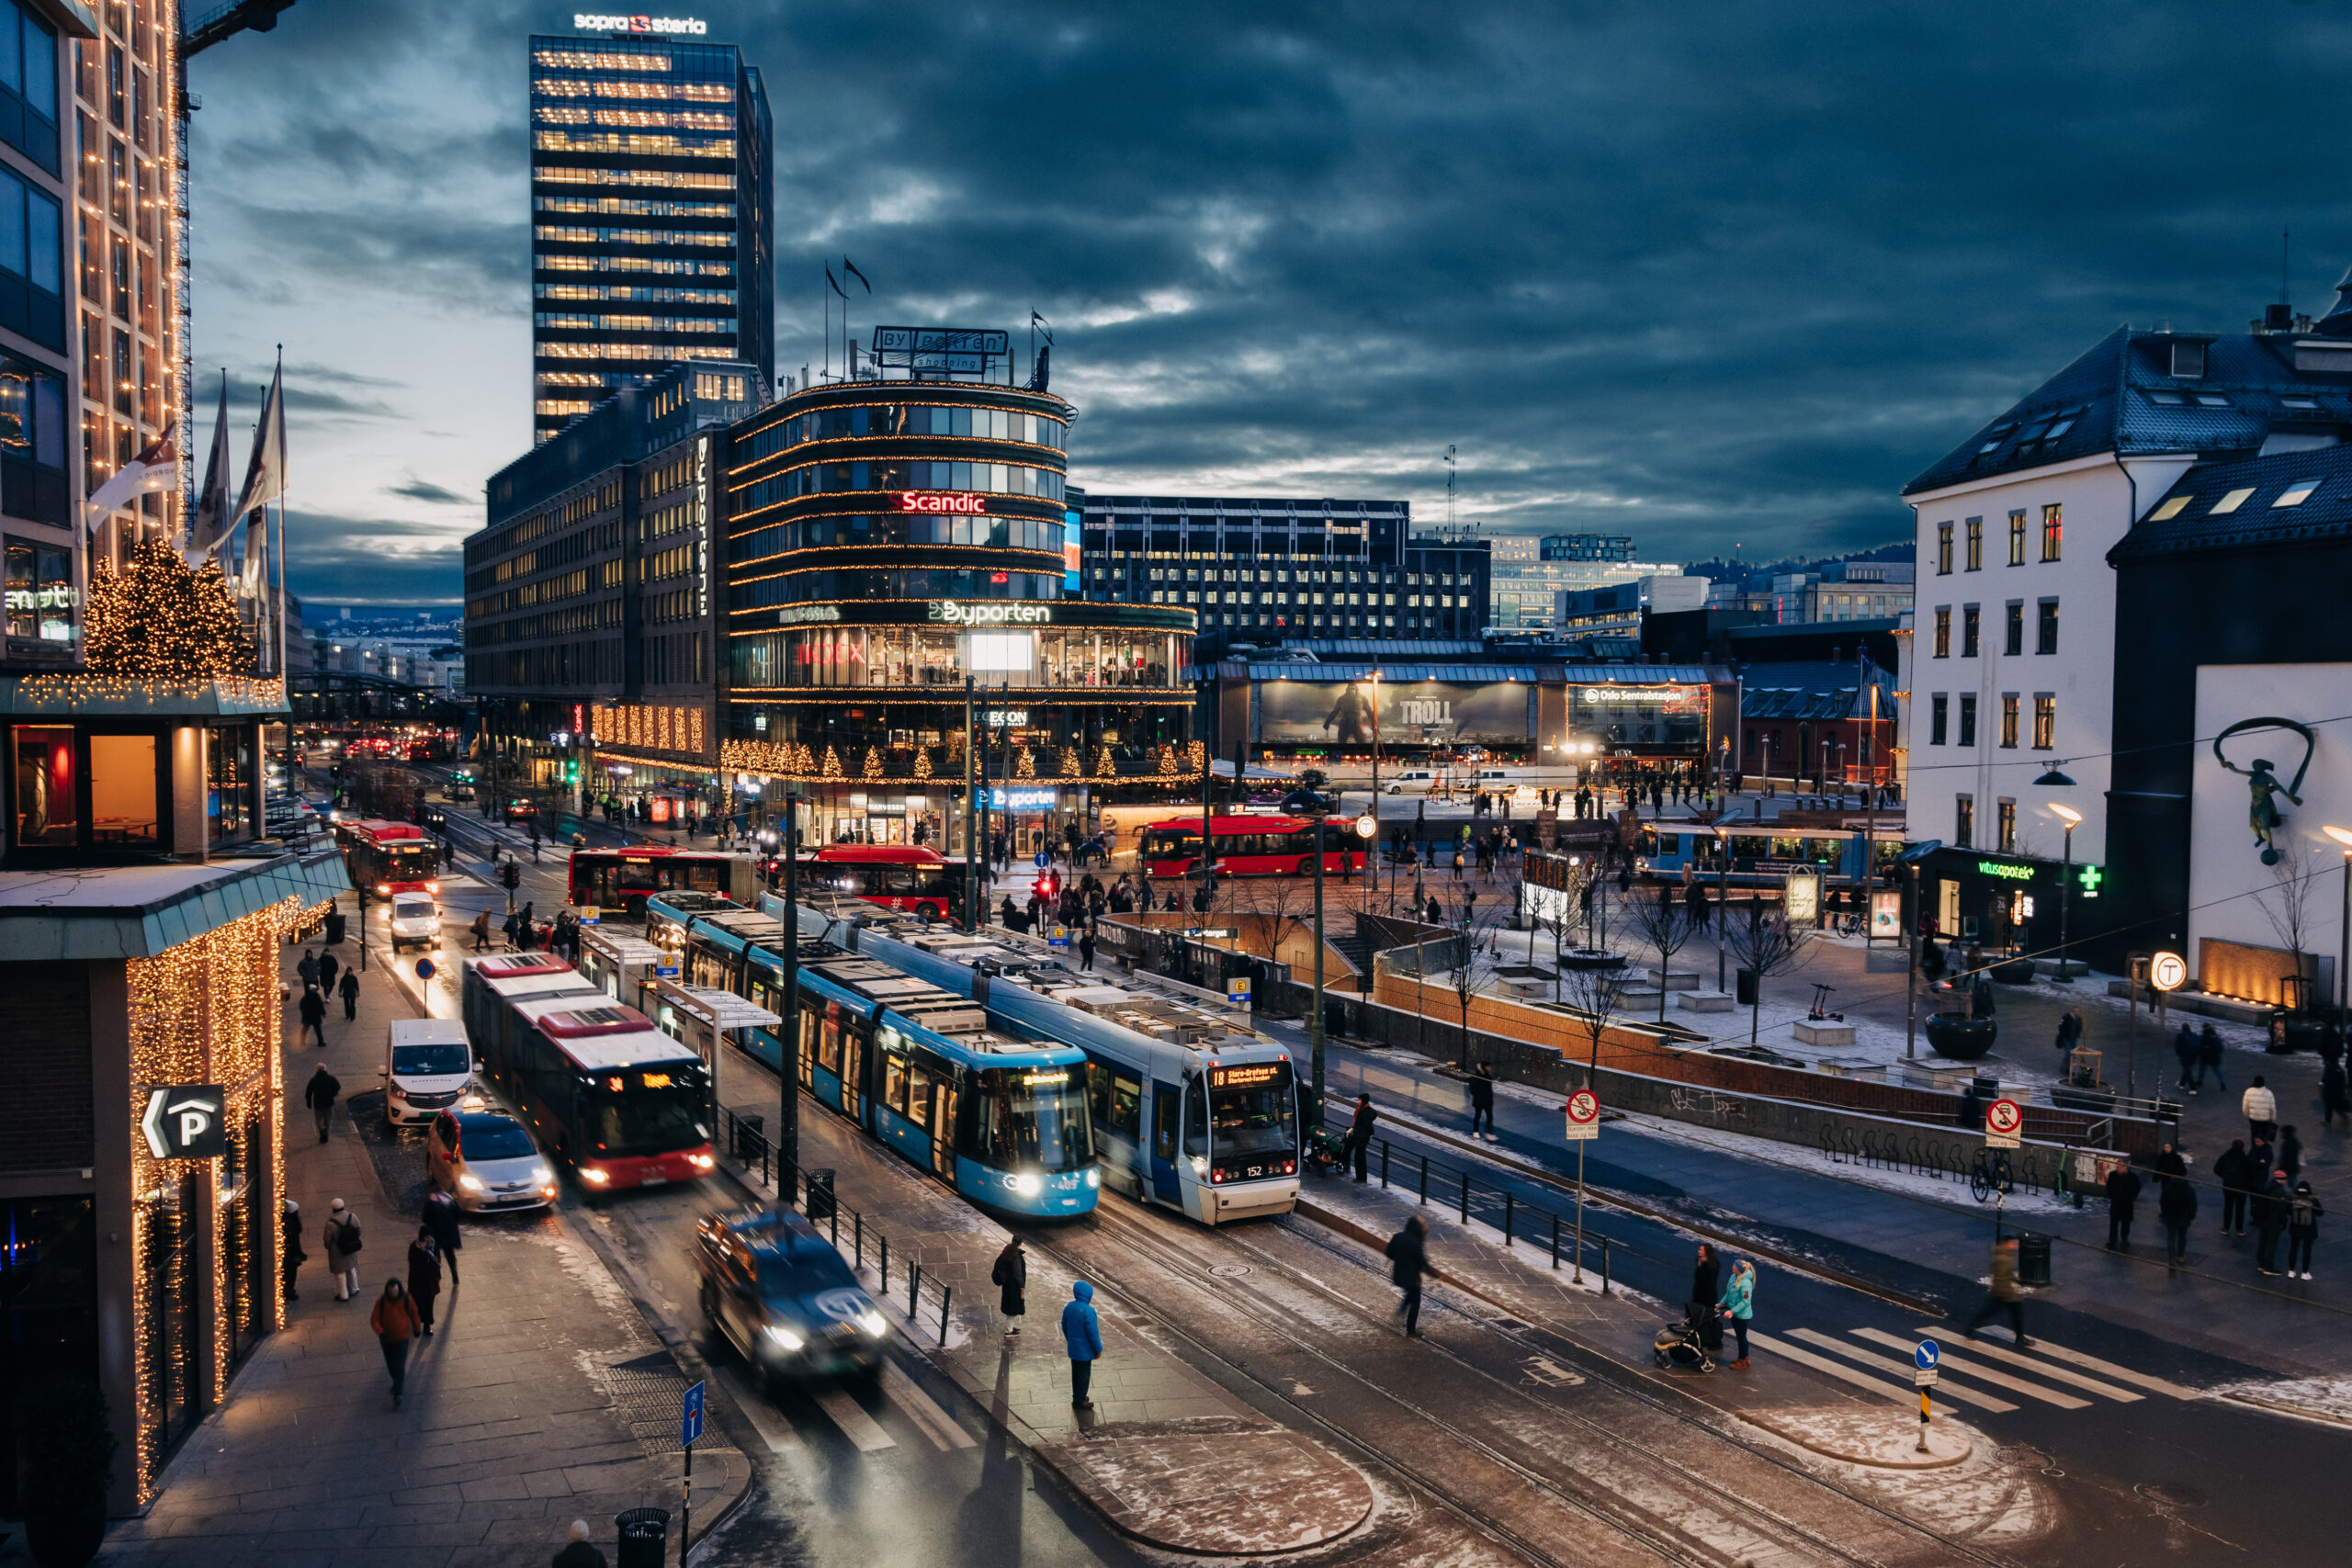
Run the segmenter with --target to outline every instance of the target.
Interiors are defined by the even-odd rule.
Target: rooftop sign
[[[671,36],[704,36],[707,30],[707,22],[696,18],[650,16],[647,14],[621,15],[574,14],[573,27],[582,32],[629,33]]]
[[[982,495],[965,492],[942,492],[907,491],[899,493],[899,510],[910,513],[969,514],[982,514],[985,511],[985,501]]]
[[[878,326],[873,329],[870,355],[877,367],[955,375],[988,375],[1007,357],[1010,335],[1002,331],[931,327]]]
[[[934,602],[930,604],[928,618],[933,621],[959,625],[980,626],[1028,626],[1051,624],[1052,607],[1044,604],[998,601],[969,604],[956,602]]]

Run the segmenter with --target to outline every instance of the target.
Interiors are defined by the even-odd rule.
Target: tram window
[[[1172,1164],[1176,1156],[1175,1120],[1177,1113],[1178,1090],[1164,1085],[1155,1086],[1155,1119],[1154,1157]]]
[[[1682,835],[1675,832],[1659,835],[1659,852],[1666,856],[1679,856],[1682,852]]]
[[[920,1126],[929,1127],[933,1080],[931,1075],[921,1067],[911,1067],[906,1073],[907,1101],[904,1108],[910,1119]]]
[[[883,1100],[886,1107],[903,1115],[906,1110],[907,1066],[905,1059],[898,1055],[886,1055],[884,1066]]]
[[[842,1069],[842,1043],[840,1027],[837,1021],[827,1019],[822,1023],[818,1034],[817,1061],[826,1071],[838,1075]]]
[[[1295,1100],[1291,1075],[1286,1064],[1268,1082],[1217,1088],[1212,1091],[1211,1115],[1219,1156],[1286,1153],[1296,1147]]]
[[[1138,1080],[1114,1075],[1111,1080],[1110,1110],[1104,1122],[1111,1131],[1131,1139],[1139,1138],[1141,1094],[1141,1086]]]
[[[1208,1152],[1208,1134],[1206,1100],[1202,1084],[1196,1079],[1188,1083],[1185,1094],[1183,1151],[1188,1156],[1205,1156]]]
[[[1090,1061],[1087,1066],[1088,1093],[1091,1115],[1097,1122],[1108,1122],[1113,1077],[1111,1069],[1100,1062]]]
[[[1770,840],[1762,836],[1751,835],[1735,835],[1731,840],[1731,852],[1735,859],[1751,861],[1768,857]]]
[[[1051,1071],[985,1068],[977,1083],[978,1105],[974,1131],[979,1158],[996,1168],[1039,1167],[1051,1172],[1081,1168],[1093,1158],[1091,1125],[1085,1113],[1089,1084]]]

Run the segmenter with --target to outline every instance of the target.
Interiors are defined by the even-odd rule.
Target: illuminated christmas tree
[[[127,571],[118,576],[105,561],[96,565],[90,582],[85,657],[89,672],[186,681],[254,672],[254,651],[217,560],[208,560],[201,569],[191,570],[174,547],[158,541],[135,547]]]

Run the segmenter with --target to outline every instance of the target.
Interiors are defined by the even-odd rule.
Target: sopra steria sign
[[[1014,602],[987,602],[973,604],[955,602],[933,602],[929,606],[928,619],[940,623],[968,626],[1029,626],[1052,624],[1051,606],[1043,604]]]
[[[643,14],[627,15],[575,14],[573,23],[574,28],[585,32],[633,33],[660,35],[704,36],[707,30],[707,23],[699,18],[659,17]]]
[[[966,492],[938,492],[907,491],[899,493],[899,510],[910,513],[944,513],[976,515],[984,513],[985,504],[982,495]]]

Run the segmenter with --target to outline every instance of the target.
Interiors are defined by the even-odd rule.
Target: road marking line
[[[1899,1361],[1867,1351],[1810,1328],[1792,1330],[1792,1336],[1866,1365],[1907,1378],[1913,1369],[1909,1361]],[[1958,1403],[1975,1405],[1997,1413],[2013,1412],[2019,1407],[1996,1396],[1940,1383],[1937,1387],[1941,1395]]]
[[[1968,1354],[1988,1357],[2031,1371],[2041,1375],[2121,1403],[2138,1402],[2143,1398],[2142,1394],[2037,1360],[2012,1348],[1984,1339],[1969,1341]],[[1926,1325],[1917,1330],[1921,1335],[1931,1337],[1949,1333],[1949,1328]],[[2041,1348],[2041,1342],[2035,1341],[2035,1348]]]
[[[1939,1361],[1939,1370],[1967,1376],[2064,1409],[2087,1408],[2092,1402],[2066,1393],[2047,1390],[2026,1381],[1954,1357],[1950,1351],[1943,1351]],[[1915,1343],[1875,1328],[1854,1328],[1849,1333],[1905,1354],[1913,1350]]]
[[[884,1361],[882,1382],[886,1394],[910,1416],[942,1450],[975,1447],[978,1443],[895,1362]]]
[[[721,1369],[717,1375],[772,1454],[782,1455],[802,1448],[802,1441],[787,1422],[782,1421],[770,1404],[732,1372]]]
[[[2096,1372],[2185,1401],[2203,1399],[2203,1393],[2147,1374],[2143,1374],[2076,1350],[2054,1344],[2039,1337],[2033,1337],[2028,1348],[2052,1359],[2066,1361]]]
[[[1898,1403],[1916,1408],[1916,1391],[1907,1385],[1898,1385],[1862,1372],[1753,1330],[1748,1337],[1752,1345],[1867,1391],[1894,1399]],[[1948,1405],[1937,1404],[1934,1413],[1950,1418],[1955,1414]]]
[[[835,1388],[812,1392],[815,1402],[861,1452],[869,1452],[895,1447],[897,1443],[865,1411],[845,1393]]]

